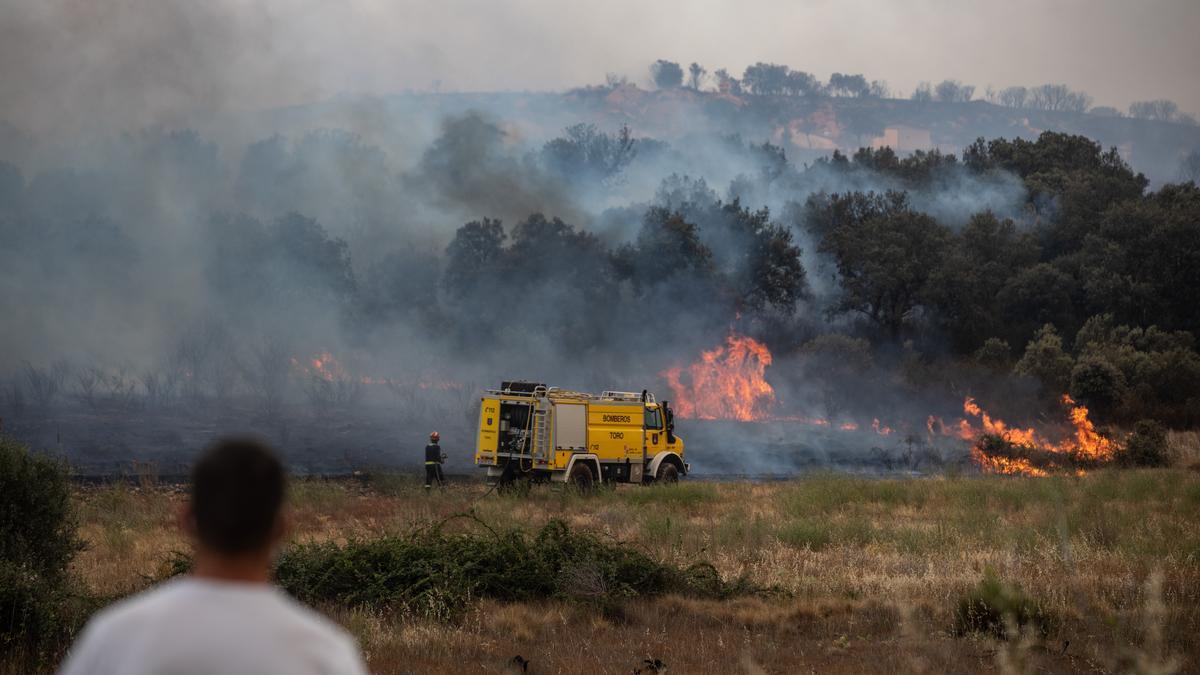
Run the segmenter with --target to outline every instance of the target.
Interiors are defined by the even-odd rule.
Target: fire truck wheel
[[[665,460],[659,468],[656,481],[660,483],[671,484],[678,483],[679,475],[678,469],[675,464]]]
[[[594,482],[594,477],[591,469],[586,462],[577,462],[573,467],[569,476],[569,483],[582,491],[589,491],[593,488]]]

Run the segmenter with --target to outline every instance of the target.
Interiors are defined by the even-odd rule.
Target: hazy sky
[[[127,128],[150,124],[182,125],[207,113],[300,102],[345,93],[386,93],[440,83],[443,90],[555,89],[601,82],[608,71],[645,82],[648,63],[659,57],[737,73],[754,61],[780,62],[825,78],[833,71],[860,72],[907,94],[919,81],[953,78],[984,88],[1060,81],[1093,94],[1096,103],[1125,109],[1134,99],[1171,98],[1186,111],[1200,113],[1200,0],[742,0],[736,3],[695,0],[614,0],[586,3],[562,0],[317,1],[311,0],[0,0],[0,117],[33,131],[67,131],[100,123]]]

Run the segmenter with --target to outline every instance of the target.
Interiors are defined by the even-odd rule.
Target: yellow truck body
[[[489,481],[504,483],[523,478],[590,484],[595,481],[641,483],[676,480],[690,470],[684,459],[684,440],[674,433],[673,415],[667,402],[658,403],[651,394],[607,391],[597,395],[522,382],[506,382],[500,389],[488,391],[481,399],[475,464],[486,469]]]

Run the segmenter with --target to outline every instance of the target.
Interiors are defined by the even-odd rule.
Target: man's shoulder
[[[100,611],[91,622],[98,628],[124,626],[131,624],[156,621],[164,614],[178,615],[180,605],[193,606],[198,603],[206,605],[210,612],[214,605],[223,603],[205,602],[201,599],[215,592],[210,588],[187,577],[166,581],[156,587],[116,603]],[[315,611],[303,605],[278,588],[254,590],[255,604],[276,617],[284,619],[294,627],[315,637],[323,635],[349,638],[349,634],[337,624]],[[242,611],[238,604],[230,602],[227,606],[229,611]],[[235,599],[228,595],[218,595],[225,600]],[[274,604],[276,609],[265,609]]]
[[[152,624],[160,620],[163,614],[170,613],[174,598],[178,596],[182,588],[181,580],[176,579],[165,582],[155,587],[114,603],[97,612],[88,622],[88,632],[103,640],[107,636],[114,633],[121,633],[140,624]]]
[[[212,597],[213,589],[184,578],[170,581],[104,609],[91,622],[93,631],[100,636],[125,634],[144,626],[153,625],[168,616],[178,622],[181,610],[202,604],[209,615],[217,608],[222,612],[242,612],[247,605],[224,601],[235,599],[228,595]],[[297,601],[280,588],[255,590],[251,597],[257,617],[273,617],[269,620],[275,627],[307,642],[335,646],[342,646],[356,651],[356,644],[353,638],[343,627]],[[207,602],[203,600],[203,596],[210,596]]]
[[[168,582],[103,610],[90,621],[79,643],[73,647],[68,674],[91,672],[86,665],[107,658],[114,646],[154,651],[154,644],[177,644],[180,639],[190,643],[191,652],[176,652],[171,658],[195,658],[198,649],[217,641],[226,645],[240,637],[253,644],[271,646],[292,645],[304,653],[292,661],[324,664],[319,672],[363,673],[360,653],[353,637],[337,624],[293,599],[280,589],[264,585],[254,588],[209,583],[186,578]],[[93,672],[121,672],[113,669]]]
[[[181,594],[186,591],[186,578],[177,578],[165,581],[156,586],[119,601],[100,611],[96,616],[97,620],[117,621],[134,619],[140,616],[152,615],[159,611],[166,611]]]
[[[298,602],[284,591],[277,589],[277,593],[280,600],[286,608],[295,624],[303,630],[315,636],[321,636],[336,641],[345,642],[353,647],[354,643],[352,636],[344,628],[320,613]]]
[[[346,629],[319,613],[303,605],[281,590],[277,590],[278,595],[289,610],[292,626],[304,635],[293,635],[314,647],[334,664],[338,672],[362,672],[361,657],[357,641]]]

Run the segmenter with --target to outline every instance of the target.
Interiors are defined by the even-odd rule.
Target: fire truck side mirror
[[[666,432],[668,443],[675,443],[674,428],[674,419],[673,412],[669,407],[669,401],[663,400],[662,408],[664,419],[664,425]]]

